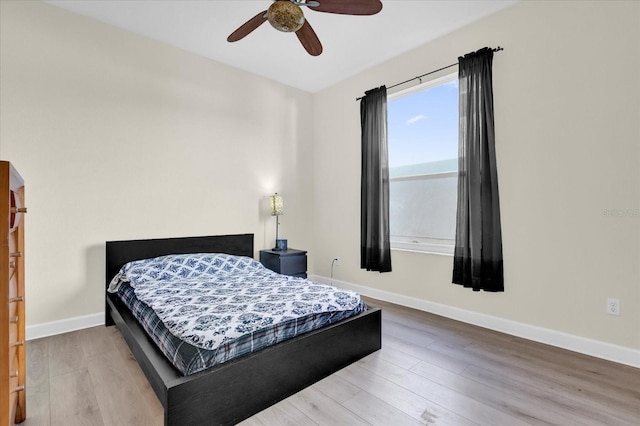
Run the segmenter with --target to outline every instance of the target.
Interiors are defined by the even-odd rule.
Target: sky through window
[[[390,168],[447,160],[457,159],[458,155],[458,83],[457,79],[451,82],[417,92],[389,101],[388,113],[389,139],[389,164]]]

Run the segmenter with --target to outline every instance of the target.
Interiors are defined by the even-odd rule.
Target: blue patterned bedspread
[[[127,263],[114,278],[109,290],[118,294],[168,358],[183,375],[192,374],[222,362],[256,351],[306,332],[331,324],[366,310],[366,306],[356,293],[318,284],[308,280],[281,275],[264,268],[260,263],[250,258],[218,254],[194,254],[190,255],[173,255]]]

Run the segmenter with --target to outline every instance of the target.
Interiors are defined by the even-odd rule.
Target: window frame
[[[390,242],[391,250],[423,253],[441,255],[453,256],[455,247],[455,235],[453,240],[430,238],[423,238],[423,241],[404,241],[394,240],[390,234]],[[388,102],[423,91],[429,90],[438,86],[458,80],[458,72],[456,71],[403,90],[398,91],[388,95]],[[458,176],[458,171],[440,172],[420,175],[399,177],[389,179],[389,184],[394,181],[401,181],[423,179],[430,179],[442,177],[451,177]],[[406,237],[407,240],[414,237]]]

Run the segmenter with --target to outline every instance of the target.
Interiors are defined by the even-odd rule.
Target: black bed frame
[[[163,406],[165,425],[202,425],[235,424],[381,348],[381,310],[374,307],[356,316],[297,337],[260,351],[189,376],[182,376],[165,358],[117,296],[106,293],[105,324],[117,326]],[[157,239],[106,242],[106,286],[121,267],[129,261],[171,254],[215,252],[254,257],[253,234]]]

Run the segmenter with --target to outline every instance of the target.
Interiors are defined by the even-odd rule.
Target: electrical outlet
[[[620,314],[620,303],[619,299],[611,298],[607,298],[607,303],[606,310],[607,314],[619,316]]]
[[[340,264],[340,260],[339,257],[335,256],[332,261],[332,264],[336,266]]]

